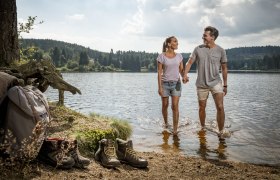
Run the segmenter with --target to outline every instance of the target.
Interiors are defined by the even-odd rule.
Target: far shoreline
[[[228,70],[228,73],[280,73],[280,70],[266,70],[268,71],[264,70]]]
[[[140,72],[128,71],[87,71],[83,72],[75,71],[61,71],[61,73],[145,73],[143,74],[148,73],[158,73],[156,72],[150,72],[144,71]],[[228,73],[245,73],[249,74],[254,73],[263,73],[266,74],[264,73],[274,74],[272,73],[279,74],[280,72],[280,70],[228,70]],[[190,73],[196,73],[196,70],[190,70],[189,74]]]

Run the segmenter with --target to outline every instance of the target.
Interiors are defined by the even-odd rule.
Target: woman
[[[162,53],[157,57],[158,65],[158,92],[161,97],[162,101],[162,114],[164,119],[165,127],[168,127],[168,112],[169,100],[169,96],[171,96],[172,103],[173,119],[173,135],[177,135],[178,131],[179,109],[179,99],[181,95],[181,86],[180,73],[183,77],[183,58],[181,54],[174,51],[178,48],[178,42],[175,36],[171,36],[164,41],[163,46]]]

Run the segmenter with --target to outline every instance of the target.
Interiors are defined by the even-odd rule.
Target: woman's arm
[[[179,74],[180,72],[182,79],[184,76],[184,70],[183,61],[181,61],[179,67]]]
[[[159,62],[157,64],[158,69],[157,67],[158,71],[158,92],[161,97],[163,95],[162,84],[162,78],[163,64]]]

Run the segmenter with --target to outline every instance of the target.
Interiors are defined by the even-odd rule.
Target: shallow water
[[[135,149],[140,151],[175,152],[181,153],[186,155],[197,156],[208,159],[224,159],[244,162],[268,164],[280,164],[280,123],[279,119],[280,109],[280,74],[229,74],[228,79],[228,93],[224,99],[226,118],[225,126],[232,133],[231,137],[222,142],[218,141],[217,134],[214,132],[216,124],[216,111],[212,96],[209,96],[207,107],[207,115],[206,119],[208,130],[204,131],[200,131],[195,84],[196,74],[191,72],[190,76],[190,83],[183,86],[182,96],[180,100],[180,108],[179,133],[178,138],[169,133],[172,129],[172,116],[171,105],[169,109],[169,118],[170,128],[164,129],[162,125],[163,121],[161,113],[161,100],[157,92],[157,73],[68,73],[63,75],[64,79],[81,90],[82,95],[73,95],[67,92],[65,94],[65,102],[66,106],[85,114],[93,112],[108,116],[112,116],[128,120],[133,125],[133,134],[131,138],[133,141]],[[50,101],[55,101],[58,99],[58,91],[49,88],[46,94]]]

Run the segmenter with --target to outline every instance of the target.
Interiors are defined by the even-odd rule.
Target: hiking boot
[[[134,167],[141,168],[145,168],[149,165],[148,164],[147,160],[140,158],[136,155],[136,153],[133,149],[133,145],[131,140],[127,141],[121,140],[123,139],[116,139],[117,145],[117,149],[116,151],[118,159],[123,163],[126,163]]]
[[[230,138],[231,134],[228,130],[223,129],[223,130],[218,133],[218,136],[220,140],[225,140],[225,138]]]
[[[115,146],[113,141],[109,139],[103,139],[99,141],[99,147],[96,153],[95,154],[95,160],[101,163],[104,167],[111,168],[117,167],[121,165],[121,164],[118,159],[117,160]]]
[[[84,157],[80,155],[80,153],[78,149],[78,145],[77,140],[75,140],[71,142],[71,144],[68,154],[73,158],[75,162],[74,167],[79,168],[84,168],[90,164],[90,160],[89,159]]]
[[[59,168],[64,169],[68,169],[72,168],[75,164],[75,160],[70,156],[67,155],[67,152],[64,146],[65,141],[62,139],[55,138],[53,139],[45,139],[40,150],[38,154],[37,159],[50,165]]]

